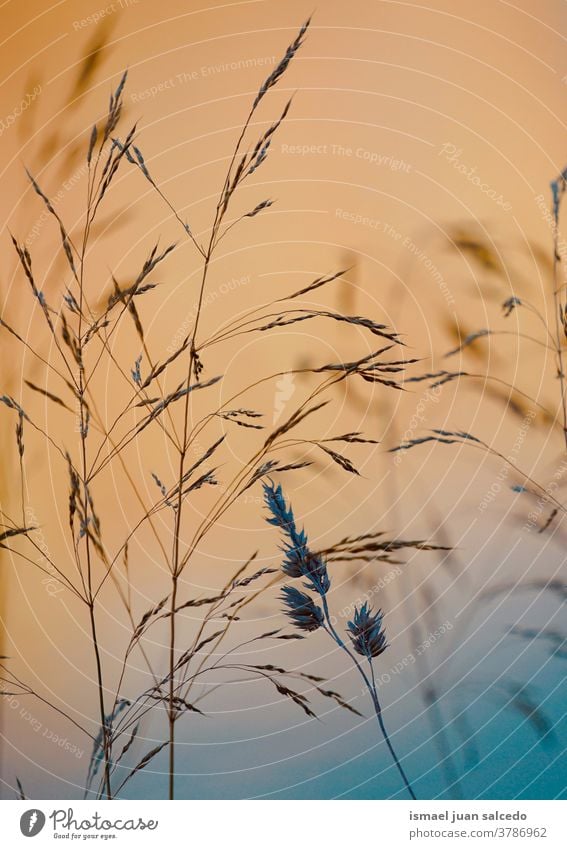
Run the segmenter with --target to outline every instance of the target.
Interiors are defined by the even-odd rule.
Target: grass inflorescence
[[[89,128],[83,151],[88,179],[82,226],[70,228],[38,178],[28,171],[30,185],[57,233],[62,267],[60,288],[43,288],[29,246],[12,236],[13,248],[52,354],[47,358],[3,312],[0,328],[40,369],[24,378],[24,396],[18,401],[15,390],[0,397],[6,415],[15,417],[15,450],[20,471],[21,506],[3,499],[0,517],[0,545],[6,553],[58,580],[79,606],[88,632],[96,716],[82,717],[78,704],[61,705],[61,700],[37,684],[26,683],[7,657],[0,662],[2,693],[36,699],[91,740],[92,751],[84,793],[109,800],[120,796],[131,780],[163,754],[167,756],[167,795],[172,800],[176,793],[178,725],[183,718],[205,716],[207,700],[228,675],[240,674],[264,681],[310,717],[316,715],[302,684],[346,711],[357,712],[340,694],[327,688],[320,676],[240,659],[242,645],[293,639],[320,628],[327,630],[363,677],[385,740],[411,796],[413,792],[385,730],[372,664],[385,648],[381,613],[358,607],[349,626],[350,648],[331,625],[328,607],[329,575],[326,563],[354,558],[389,561],[400,548],[432,548],[426,540],[386,540],[376,533],[343,539],[322,553],[311,551],[273,477],[306,470],[318,455],[350,476],[360,472],[345,452],[351,445],[375,445],[359,431],[304,437],[304,426],[322,427],[319,413],[335,401],[331,389],[353,380],[400,391],[404,367],[410,362],[399,334],[374,318],[302,304],[303,298],[341,279],[343,272],[319,274],[306,286],[295,286],[231,320],[214,322],[213,330],[203,331],[203,306],[220,243],[244,221],[257,218],[272,207],[272,198],[260,198],[249,210],[228,218],[242,185],[251,181],[273,151],[272,141],[291,109],[291,102],[255,137],[255,113],[270,96],[305,41],[308,20],[258,91],[230,155],[206,233],[198,233],[167,197],[141,148],[137,124],[124,128],[125,72],[110,96],[106,117]],[[144,261],[125,283],[111,270],[108,291],[101,297],[100,271],[90,264],[90,249],[118,176],[133,168],[174,219],[198,266],[197,307],[191,328],[172,350],[156,351],[145,330],[145,316],[160,295],[156,274],[164,275],[178,242],[149,245]],[[307,593],[290,584],[281,590],[286,612],[300,634],[276,628],[242,642],[233,640],[234,626],[248,606],[282,580],[278,569],[256,565],[256,551],[218,589],[203,595],[188,576],[205,542],[242,495],[263,483],[272,519],[287,539],[283,571],[288,578],[302,578]],[[326,322],[369,335],[373,353],[269,373],[242,382],[238,390],[224,391],[225,374],[208,372],[208,356],[215,347],[307,322]],[[61,525],[71,562],[62,562],[40,548],[25,515],[24,497],[31,485],[26,442],[37,439],[63,471],[57,480],[67,519]],[[265,414],[246,401],[254,390],[291,374],[309,377],[315,386],[270,429]],[[146,532],[155,545],[169,588],[156,598],[133,569],[131,551]],[[155,452],[145,473],[153,488],[143,493],[130,468],[129,452],[133,447],[147,460],[144,441],[151,432],[161,435],[176,473],[166,480]],[[109,638],[101,622],[109,593],[121,607],[128,636],[119,656],[118,670],[108,667]],[[129,499],[139,513],[120,539],[106,530],[112,510],[105,490],[118,469],[122,475],[117,498],[122,504]],[[257,440],[234,474],[222,477],[230,440],[244,429]],[[98,379],[105,368],[120,382],[119,408],[109,424],[103,414],[107,399]],[[142,724],[159,709],[165,718],[166,732],[142,750]],[[129,678],[134,654],[141,659],[151,683],[141,692],[136,691]],[[156,660],[151,648],[157,628],[167,632],[167,660]],[[125,362],[115,343],[126,327],[131,348]],[[200,514],[193,508],[205,490],[216,495]],[[35,412],[32,398],[42,398],[45,421]],[[44,481],[51,469],[34,465],[33,474]],[[196,626],[190,634],[185,626],[188,613]],[[139,596],[148,600],[140,610]]]
[[[369,693],[381,732],[410,797],[415,800],[416,796],[392,744],[384,723],[381,704],[378,697],[373,661],[387,649],[382,610],[372,612],[367,603],[355,607],[352,621],[348,622],[347,629],[351,644],[349,648],[333,623],[329,609],[328,597],[331,581],[326,563],[321,554],[311,552],[305,531],[297,527],[291,504],[286,504],[281,484],[275,485],[271,480],[263,484],[266,505],[269,513],[267,521],[279,529],[284,539],[284,559],[281,567],[286,576],[293,579],[303,579],[303,586],[311,595],[291,585],[283,587],[282,596],[286,614],[297,628],[310,632],[323,629],[347,656],[360,675]],[[368,664],[367,672],[355,655],[361,656]],[[313,594],[321,601],[320,607],[313,598]]]

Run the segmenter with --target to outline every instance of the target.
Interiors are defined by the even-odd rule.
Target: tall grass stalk
[[[561,207],[567,185],[567,168],[551,182],[551,200],[549,213],[543,213],[551,234],[551,259],[530,244],[531,258],[537,257],[549,278],[541,305],[519,290],[506,293],[500,300],[504,319],[517,315],[518,326],[511,330],[494,327],[462,330],[460,323],[451,326],[458,343],[444,354],[445,358],[474,356],[483,365],[468,369],[466,363],[407,378],[406,384],[427,382],[430,389],[453,384],[471,383],[475,386],[480,380],[488,399],[504,404],[506,417],[522,420],[522,440],[538,447],[538,462],[528,469],[518,458],[519,447],[510,453],[497,445],[492,438],[482,439],[478,435],[447,427],[435,428],[393,447],[392,452],[412,450],[424,444],[465,445],[499,461],[509,477],[509,497],[514,499],[519,512],[511,517],[517,523],[524,523],[518,529],[519,534],[547,535],[549,542],[562,548],[564,541],[561,525],[567,512],[567,502],[564,496],[565,450],[567,446],[567,401],[564,364],[567,333],[567,311],[562,276],[564,245],[560,232]],[[454,694],[463,693],[463,687],[501,701],[530,722],[543,746],[553,740],[553,722],[547,717],[545,704],[527,683],[515,681],[502,672],[495,681],[468,681],[455,667],[454,654],[448,649],[442,665],[453,675],[449,688]],[[562,563],[553,573],[535,577],[527,572],[520,578],[492,584],[467,601],[466,608],[459,620],[459,631],[464,641],[475,616],[505,592],[508,596],[537,592],[563,605],[565,597],[565,582],[559,575]],[[543,394],[546,388],[540,379],[537,394],[523,387],[524,370],[517,367],[512,379],[487,370],[494,357],[485,358],[481,340],[497,338],[516,340],[520,354],[534,360],[534,350],[545,358],[538,372],[550,378],[550,398]],[[493,249],[492,242],[468,230],[458,229],[450,237],[452,248],[472,257],[484,271],[494,275],[508,286],[510,282],[498,251]],[[454,720],[466,750],[475,750],[475,731],[467,717],[468,697]],[[558,636],[546,628],[529,630],[523,622],[508,629],[508,638],[530,637],[544,644]],[[541,463],[544,450],[555,445],[559,439],[560,447],[554,457],[555,471],[551,476],[546,464]],[[526,332],[521,323],[523,319],[535,323],[535,331]],[[511,503],[506,500],[505,509],[508,517]],[[553,371],[548,372],[550,359],[553,363]]]
[[[305,532],[298,530],[291,505],[286,505],[281,486],[275,486],[271,481],[264,484],[265,501],[269,512],[268,522],[279,528],[283,535],[285,556],[282,567],[284,574],[291,579],[304,578],[303,586],[320,597],[322,609],[315,603],[312,596],[291,586],[284,587],[282,596],[289,618],[299,629],[309,632],[322,628],[348,657],[364,682],[371,699],[380,730],[409,796],[415,801],[416,796],[393,746],[385,725],[375,679],[373,660],[385,652],[387,646],[385,634],[382,628],[382,612],[372,613],[367,603],[356,607],[353,618],[347,625],[353,649],[349,649],[333,624],[329,610],[328,598],[331,582],[325,560],[310,550]],[[368,662],[368,674],[357,657],[356,652]]]
[[[341,279],[342,272],[319,275],[310,284],[271,297],[267,302],[204,333],[202,317],[207,285],[219,244],[243,222],[268,210],[273,201],[263,198],[251,209],[228,218],[239,190],[267,160],[274,135],[287,116],[292,101],[286,102],[278,117],[252,140],[258,109],[277,84],[305,40],[308,20],[258,91],[233,150],[204,246],[155,180],[140,148],[136,124],[121,133],[126,73],[111,95],[107,115],[95,123],[84,142],[88,177],[84,218],[78,234],[71,231],[35,177],[29,173],[30,186],[47,210],[60,240],[65,285],[54,292],[41,288],[29,248],[13,237],[17,258],[54,354],[48,359],[2,313],[0,329],[44,370],[44,378],[24,381],[27,398],[20,403],[11,391],[0,397],[6,414],[15,417],[22,494],[29,478],[23,443],[37,439],[65,470],[68,532],[72,557],[70,567],[40,550],[31,529],[2,504],[0,546],[6,552],[58,580],[80,605],[87,621],[96,700],[96,728],[76,718],[78,705],[63,707],[20,677],[9,659],[1,661],[0,674],[3,692],[37,699],[87,736],[93,745],[84,792],[107,800],[118,796],[167,749],[167,797],[175,798],[178,761],[177,723],[187,715],[198,721],[207,698],[236,670],[260,679],[311,717],[315,714],[306,695],[289,684],[308,685],[343,709],[354,710],[339,694],[320,686],[323,679],[282,668],[235,660],[235,652],[250,642],[295,639],[279,628],[230,645],[240,612],[280,580],[276,568],[255,566],[255,552],[209,597],[194,591],[185,574],[206,539],[241,496],[266,479],[307,469],[316,454],[352,476],[359,471],[336,445],[375,444],[359,432],[303,434],[332,401],[334,387],[353,380],[400,390],[399,376],[410,360],[392,350],[404,348],[397,333],[375,319],[312,306],[311,295]],[[125,168],[136,170],[166,206],[195,251],[200,271],[196,314],[190,333],[162,358],[153,354],[144,329],[145,304],[160,293],[154,274],[163,268],[177,245],[151,246],[141,267],[123,285],[111,271],[108,290],[101,296],[99,269],[91,266],[92,247],[100,214]],[[276,382],[288,369],[246,380],[226,399],[223,373],[205,377],[208,352],[217,346],[240,343],[243,336],[276,335],[281,328],[312,321],[358,330],[372,340],[371,353],[352,354],[349,361],[325,362],[294,370],[314,383],[285,419],[266,430],[262,411],[250,409],[245,399],[259,386]],[[159,432],[175,460],[175,480],[166,483],[152,470],[155,497],[145,496],[128,463],[128,450],[134,446],[144,458],[146,433]],[[246,428],[259,438],[199,522],[188,522],[203,489],[217,486],[220,461],[231,431]],[[132,575],[129,552],[147,528],[155,542],[169,583],[167,595],[156,599],[139,574]],[[103,496],[105,477],[119,467],[126,483],[118,495],[123,502],[128,495],[138,513],[122,538],[109,539],[104,520],[111,507]],[[389,540],[372,533],[361,538],[340,540],[329,556],[386,558],[401,547],[436,548],[423,540]],[[127,639],[115,672],[105,663],[109,647],[102,623],[104,593],[115,599],[123,612]],[[103,417],[104,400],[95,380],[105,364],[124,388],[110,423]],[[167,727],[151,749],[134,756],[141,744],[141,726],[160,707]],[[404,775],[385,730],[375,684],[345,643],[343,647],[367,680],[376,715],[399,770]],[[140,652],[151,682],[140,694],[129,680],[133,653]],[[167,655],[163,669],[149,650],[151,631],[162,626],[167,632]],[[134,329],[137,348],[126,364],[118,345],[123,326]],[[194,404],[195,393],[207,400],[214,385],[219,392],[219,401],[210,401],[203,415]],[[201,616],[194,636],[188,639],[183,621],[186,614]],[[39,396],[45,405],[45,423],[32,411],[27,399]],[[79,426],[71,428],[50,427],[52,410]],[[193,699],[194,687],[211,675],[221,677]],[[151,601],[145,611],[139,612],[133,590]]]

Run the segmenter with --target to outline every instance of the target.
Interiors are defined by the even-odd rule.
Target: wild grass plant
[[[443,260],[456,256],[475,277],[470,292],[470,309],[458,308],[445,284],[440,294],[451,299],[447,313],[432,309],[426,321],[437,330],[432,336],[432,367],[419,366],[405,379],[404,388],[417,394],[424,413],[405,419],[386,390],[370,413],[388,422],[384,447],[392,452],[394,470],[405,468],[412,494],[434,537],[448,549],[441,552],[438,569],[418,573],[411,563],[402,571],[391,592],[399,594],[412,657],[413,690],[423,704],[415,712],[429,727],[437,774],[443,776],[447,798],[465,798],[481,763],[490,755],[481,751],[475,711],[487,707],[508,713],[534,736],[543,757],[557,754],[561,743],[549,693],[537,686],[535,667],[520,669],[528,650],[542,653],[559,673],[567,634],[555,621],[528,628],[518,606],[529,603],[533,617],[536,603],[560,617],[566,596],[563,567],[565,488],[564,418],[565,302],[565,242],[559,225],[567,171],[551,182],[549,197],[537,196],[536,204],[551,233],[547,248],[526,238],[524,251],[514,251],[510,240],[500,240],[486,228],[463,224],[446,226],[440,241],[437,227],[419,231],[412,244],[428,242],[428,255],[441,247]],[[443,456],[437,453],[422,474],[406,467],[414,460],[424,462],[420,447],[434,450],[436,445],[474,450],[484,456],[483,469],[494,468],[494,478],[479,501],[466,504],[483,523],[500,516],[510,531],[514,546],[529,536],[534,553],[533,564],[502,578],[508,560],[497,550],[491,576],[480,579],[469,565],[481,563],[480,552],[461,547],[453,550],[456,513],[444,514],[445,489],[431,489],[431,466]],[[486,663],[463,669],[458,663],[466,648],[508,602],[513,616],[492,651],[501,653],[489,673]],[[392,274],[393,281],[386,311],[394,325],[406,308],[420,270],[418,261],[403,255]],[[389,478],[387,516],[396,528],[404,518],[403,487],[399,470]],[[492,312],[495,320],[485,327],[475,327],[473,316],[483,309]],[[358,567],[353,578],[360,587],[373,586],[369,571]],[[452,621],[451,639],[436,640],[437,629],[448,617]],[[357,410],[364,409],[367,400],[358,392],[348,400]],[[473,411],[476,425],[467,431],[459,424]],[[414,648],[431,643],[436,650],[416,652]],[[381,604],[391,604],[388,587]],[[425,430],[428,419],[439,427]],[[448,402],[452,403],[450,418],[445,418]],[[498,413],[499,431],[493,426]],[[494,627],[503,627],[499,617]]]
[[[370,697],[380,730],[408,793],[412,799],[416,799],[414,791],[392,744],[384,723],[382,708],[379,698],[373,661],[384,653],[387,647],[385,632],[382,626],[383,614],[381,610],[373,612],[367,602],[355,606],[352,620],[347,625],[350,649],[337,629],[330,614],[328,599],[331,583],[327,565],[323,556],[310,550],[305,530],[298,530],[291,505],[286,505],[281,485],[275,486],[271,481],[263,484],[266,504],[269,512],[268,522],[280,530],[284,539],[284,557],[282,569],[287,578],[304,579],[302,586],[310,592],[306,593],[293,585],[283,586],[281,598],[288,616],[299,631],[312,632],[323,629],[349,659],[361,677]],[[321,601],[320,607],[313,598]]]
[[[0,399],[14,426],[22,510],[2,502],[0,546],[16,560],[55,578],[73,600],[88,631],[96,716],[83,716],[76,704],[66,703],[23,677],[12,658],[1,659],[3,695],[39,701],[91,741],[92,751],[84,793],[111,800],[127,793],[130,782],[162,755],[167,757],[167,797],[175,799],[180,721],[206,713],[209,697],[234,672],[266,682],[310,717],[315,715],[309,696],[320,696],[344,710],[354,711],[347,698],[325,686],[320,676],[240,659],[239,650],[250,643],[298,639],[305,634],[274,628],[241,642],[233,635],[247,607],[281,581],[278,565],[259,565],[254,551],[229,578],[205,596],[191,574],[214,531],[243,495],[264,485],[274,522],[288,536],[287,575],[302,576],[321,599],[322,609],[294,586],[282,589],[287,613],[301,633],[323,627],[355,666],[366,685],[381,732],[411,797],[412,789],[386,731],[374,677],[374,660],[386,649],[380,614],[361,606],[349,625],[351,648],[330,623],[327,600],[330,585],[326,562],[385,562],[398,550],[439,548],[423,540],[388,539],[381,531],[342,539],[312,557],[302,534],[291,526],[281,490],[270,481],[308,469],[317,455],[349,475],[359,475],[355,463],[339,447],[374,445],[360,432],[328,433],[324,417],[335,402],[333,388],[350,380],[399,391],[407,358],[399,335],[379,320],[313,305],[313,295],[341,280],[342,272],[320,274],[310,284],[271,294],[266,302],[223,322],[203,321],[203,307],[223,240],[245,222],[268,211],[274,201],[261,196],[251,208],[238,208],[241,186],[250,184],[270,154],[272,142],[292,106],[288,100],[269,123],[259,115],[306,38],[308,20],[257,92],[230,156],[207,232],[196,232],[154,177],[150,158],[141,151],[137,124],[122,130],[126,72],[111,95],[105,119],[95,124],[84,141],[87,182],[85,209],[79,226],[70,228],[34,174],[28,173],[30,183],[59,236],[65,268],[60,289],[46,291],[29,248],[14,235],[12,241],[32,303],[44,325],[51,352],[48,356],[2,313],[0,331],[42,367],[39,377],[23,377],[24,398],[7,391]],[[161,295],[159,283],[178,244],[150,245],[144,262],[126,283],[111,271],[101,295],[101,271],[92,261],[92,243],[100,217],[116,190],[117,177],[131,168],[175,221],[199,269],[198,289],[184,296],[198,303],[190,329],[171,351],[149,339],[145,326]],[[347,360],[325,362],[242,378],[238,390],[225,390],[226,374],[208,369],[213,351],[252,337],[277,337],[279,330],[305,322],[326,322],[365,334],[373,345]],[[38,442],[65,474],[58,477],[44,464],[32,475],[59,488],[58,504],[66,503],[66,523],[60,523],[70,557],[62,560],[41,549],[24,508],[32,486],[26,446]],[[247,400],[260,386],[273,385],[292,373],[310,380],[304,397],[273,424]],[[151,582],[132,565],[132,549],[144,552],[148,537],[158,552],[160,571],[168,577],[167,593],[153,598]],[[121,606],[127,638],[119,652],[103,626],[109,598]],[[155,714],[165,722],[165,734],[131,760],[140,743],[142,723]],[[131,471],[132,450],[147,463],[145,472],[155,494],[150,500]],[[139,512],[120,535],[116,529],[116,506],[128,500]],[[247,457],[229,474],[230,446],[245,431]],[[144,665],[151,683],[141,692],[135,690],[134,657]],[[104,372],[121,387],[110,415]],[[310,563],[321,564],[316,576],[306,564],[292,568],[296,543]],[[154,433],[159,435],[164,454],[157,457],[147,440]],[[165,629],[166,658],[152,650]],[[32,398],[41,400],[44,413],[32,412]],[[175,468],[171,479],[155,469]],[[107,662],[119,653],[118,667]],[[152,600],[141,609],[139,598]]]
[[[463,409],[464,391],[482,392],[483,421],[491,421],[490,405],[499,405],[514,437],[508,441],[500,435],[488,438],[446,423],[397,443],[390,450],[399,457],[424,445],[463,446],[485,455],[495,471],[493,482],[473,509],[486,520],[490,512],[508,526],[515,541],[530,538],[545,557],[543,569],[535,561],[520,575],[490,581],[479,591],[467,581],[469,597],[454,638],[465,644],[478,617],[485,616],[487,607],[513,599],[520,605],[522,598],[546,599],[561,610],[566,598],[563,551],[565,539],[563,527],[567,504],[565,485],[567,435],[565,367],[567,328],[566,317],[565,244],[560,227],[561,204],[566,190],[567,169],[551,181],[547,206],[542,195],[535,199],[551,234],[547,250],[530,241],[524,265],[535,269],[535,279],[542,284],[540,289],[504,261],[506,247],[466,226],[451,228],[448,245],[477,266],[488,301],[496,301],[500,314],[488,327],[470,327],[470,317],[462,315],[448,326],[455,345],[441,353],[447,365],[406,379],[407,388],[425,383],[430,390],[454,392],[457,411]],[[436,701],[450,693],[452,719],[444,729],[457,731],[467,771],[480,761],[473,711],[478,700],[487,700],[516,713],[530,727],[543,749],[560,747],[556,721],[550,713],[546,696],[533,684],[533,675],[525,678],[508,670],[510,659],[494,678],[458,671],[450,646],[438,657],[444,673],[435,675]],[[538,643],[549,660],[561,661],[567,634],[550,621],[540,627],[527,627],[523,614],[515,610],[517,621],[509,624],[498,643],[503,649],[523,653],[527,643]],[[429,587],[427,608],[435,620],[441,604]],[[559,563],[552,554],[553,547],[559,549]],[[450,366],[459,357],[458,367]]]

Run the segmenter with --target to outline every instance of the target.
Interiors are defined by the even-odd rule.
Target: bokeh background
[[[242,212],[269,196],[275,206],[231,232],[213,265],[202,320],[207,332],[253,306],[298,288],[320,274],[348,268],[334,288],[317,294],[312,303],[385,322],[401,333],[411,355],[423,361],[411,373],[450,368],[480,375],[431,391],[425,383],[408,384],[404,394],[353,385],[337,394],[332,418],[321,413],[316,426],[328,433],[359,429],[381,442],[374,451],[351,451],[362,474],[357,478],[324,461],[284,481],[313,544],[324,548],[341,537],[384,529],[391,537],[432,540],[455,547],[451,554],[409,550],[396,565],[358,562],[335,565],[333,601],[338,612],[368,592],[385,611],[390,650],[379,660],[386,721],[421,798],[564,798],[565,767],[564,542],[559,519],[543,534],[525,529],[531,496],[511,489],[524,479],[494,455],[468,446],[427,445],[397,456],[386,449],[435,427],[471,431],[544,484],[552,480],[562,459],[555,364],[537,316],[503,316],[501,304],[512,296],[531,300],[550,324],[554,323],[549,185],[565,164],[565,9],[559,0],[539,4],[485,0],[475,3],[322,0],[316,8],[307,42],[255,119],[260,130],[276,117],[291,94],[294,102],[263,167],[239,197]],[[123,70],[129,69],[123,126],[138,121],[140,146],[153,177],[203,240],[235,141],[257,90],[312,9],[300,0],[221,3],[136,0],[5,3],[0,6],[2,45],[0,100],[1,311],[27,340],[55,357],[28,296],[10,241],[10,232],[27,245],[45,291],[61,295],[67,278],[56,231],[24,174],[32,171],[72,230],[79,225],[85,201],[85,153],[93,121],[100,120]],[[367,798],[404,796],[357,681],[322,633],[291,647],[265,648],[253,657],[323,674],[366,715],[364,719],[323,704],[318,723],[259,683],[236,683],[212,695],[207,718],[192,715],[182,723],[178,794],[186,798]],[[134,169],[124,169],[99,223],[90,262],[90,291],[107,293],[111,274],[127,281],[155,241],[180,243],[159,274],[160,292],[141,310],[151,347],[158,353],[179,342],[194,320],[199,265],[171,214]],[[92,663],[82,611],[25,565],[1,553],[2,653],[43,692],[96,726]],[[2,699],[1,795],[13,799],[16,775],[33,799],[80,796],[91,751],[87,740],[35,701]],[[369,353],[369,341],[355,329],[312,324],[282,330],[276,342],[254,337],[211,353],[210,374],[224,372],[228,388],[251,380],[266,366],[284,370]],[[193,564],[187,590],[206,593],[258,548],[262,565],[277,565],[277,537],[265,522],[259,489],[253,489],[219,526]],[[25,503],[51,558],[67,563],[65,475],[54,456],[29,436]],[[123,469],[101,482],[105,533],[118,544],[138,514]],[[155,543],[142,535],[133,557],[138,613],[162,595],[168,581]],[[174,474],[167,447],[156,435],[128,456],[129,469],[149,497],[152,473]],[[24,375],[40,382],[42,372],[1,333],[1,391],[25,398]],[[13,416],[2,411],[2,510],[20,502],[20,484],[14,452]],[[255,397],[273,423],[304,396],[308,386],[298,377],[267,388]],[[122,611],[109,592],[103,626],[106,661],[112,678],[127,630]],[[237,626],[239,639],[283,623],[274,591],[260,598]],[[155,762],[129,786],[136,797],[161,798],[166,794],[165,763]],[[488,327],[539,337],[544,345],[510,335],[483,337],[449,361],[443,356],[470,333]],[[110,368],[99,379],[105,414],[110,421],[124,387]],[[248,433],[231,433],[229,465],[247,457],[251,443]],[[116,356],[132,367],[136,335],[126,331],[116,344]],[[30,399],[54,433],[65,434],[65,418]],[[131,692],[147,683],[140,657],[132,658]],[[418,657],[417,648],[447,621],[451,628]],[[159,738],[159,718],[143,728],[147,749]],[[157,660],[166,653],[158,630],[152,648]]]

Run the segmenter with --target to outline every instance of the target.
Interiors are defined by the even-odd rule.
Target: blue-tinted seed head
[[[383,614],[380,609],[374,614],[365,602],[361,607],[355,609],[353,620],[348,622],[347,626],[354,650],[359,654],[369,658],[376,657],[383,653],[387,647],[386,637],[382,626],[383,620]]]
[[[293,578],[306,578],[304,585],[307,589],[325,596],[331,586],[325,562],[321,556],[313,553],[309,550],[307,537],[303,529],[298,530],[291,505],[286,505],[281,485],[275,486],[272,481],[263,484],[265,501],[270,514],[266,520],[281,530],[285,538],[283,549],[284,557],[282,564],[282,569],[287,576]]]
[[[320,607],[316,605],[310,596],[294,587],[290,586],[284,586],[280,597],[287,609],[285,611],[288,616],[296,627],[302,630],[310,632],[318,629],[323,623],[323,613]]]

